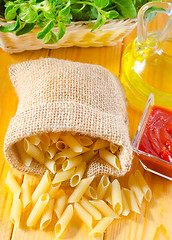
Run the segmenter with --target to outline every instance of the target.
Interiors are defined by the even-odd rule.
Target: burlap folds
[[[28,61],[10,66],[10,74],[11,80],[14,86],[19,99],[19,102],[16,114],[11,120],[5,137],[4,150],[7,160],[11,166],[23,172],[38,176],[42,176],[45,171],[45,167],[34,160],[29,168],[21,163],[16,147],[15,148],[14,144],[24,138],[32,135],[50,132],[68,131],[106,140],[121,146],[121,150],[119,157],[121,164],[121,169],[116,169],[101,160],[97,159],[93,160],[89,165],[87,171],[87,176],[105,174],[116,176],[121,176],[131,169],[132,153],[128,130],[128,123],[125,99],[125,95],[117,77],[104,68],[100,66],[47,58]]]

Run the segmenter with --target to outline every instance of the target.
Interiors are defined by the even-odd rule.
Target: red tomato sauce
[[[172,163],[172,111],[156,106],[153,106],[150,112],[146,126],[139,145],[139,150],[143,151],[152,155],[160,158]]]

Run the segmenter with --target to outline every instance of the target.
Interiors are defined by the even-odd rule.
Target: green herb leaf
[[[107,18],[106,14],[107,13],[102,11],[101,14],[99,11],[98,16],[98,17],[96,22],[91,31],[92,32],[96,29],[102,27],[100,26],[104,25],[104,23],[105,23]]]
[[[96,6],[100,8],[104,8],[109,4],[109,0],[94,0]]]
[[[60,40],[64,35],[66,31],[66,27],[64,23],[63,22],[59,22],[58,25],[58,31],[57,36],[57,40]]]
[[[110,11],[106,13],[108,14],[106,14],[108,19],[114,19],[118,17],[119,15],[119,13],[117,11],[113,10]]]
[[[42,31],[38,33],[37,38],[39,39],[43,39],[46,35],[47,33],[51,31],[51,30],[54,26],[54,22],[52,21],[50,21],[43,29]]]
[[[52,20],[56,18],[56,16],[53,12],[49,11],[48,12],[44,11],[44,17],[49,20]]]
[[[22,21],[29,23],[33,23],[37,20],[38,16],[37,12],[33,7],[28,5],[27,3],[26,5],[24,5],[20,6],[19,16]]]
[[[34,28],[35,24],[36,23],[26,23],[22,26],[24,27],[22,27],[18,30],[16,32],[16,36],[24,35],[24,34],[28,33]]]
[[[92,20],[93,18],[93,20],[97,19],[98,15],[98,10],[94,7],[91,8],[90,19]]]
[[[60,11],[58,15],[60,16],[58,17],[65,16],[66,16],[70,14],[70,6],[69,5],[67,6]]]
[[[0,31],[3,32],[13,32],[17,31],[17,28],[18,30],[21,26],[21,22],[19,18],[17,16],[17,20],[16,23],[12,24],[9,24],[4,26],[0,26]]]
[[[58,40],[56,34],[54,32],[50,31],[51,32],[47,33],[44,39],[43,43],[46,44],[53,44],[57,42],[58,42]]]
[[[125,18],[131,18],[131,19],[136,17],[137,14],[136,9],[132,1],[133,0],[112,0],[115,4],[116,2],[117,8],[122,16]]]
[[[12,4],[8,6],[5,11],[5,19],[7,20],[11,20],[15,19],[15,18],[17,14],[17,8],[18,10],[19,6],[14,6],[16,5]]]

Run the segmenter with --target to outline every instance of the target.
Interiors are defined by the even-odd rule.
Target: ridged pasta
[[[21,187],[22,187],[22,202],[24,211],[26,211],[30,208],[32,200],[31,189],[31,184],[29,179],[25,179],[25,177],[23,183]]]
[[[113,154],[106,149],[103,148],[99,150],[99,154],[102,159],[107,162],[114,167],[118,169],[120,168],[120,162],[118,158],[115,154]]]
[[[10,219],[12,223],[13,223],[18,227],[19,227],[20,221],[22,210],[22,205],[20,199],[14,195],[13,200],[11,211],[10,215]]]
[[[27,226],[31,227],[35,225],[36,225],[36,224],[40,218],[46,207],[49,201],[49,194],[47,193],[43,193],[45,194],[40,195],[30,214],[27,220]]]
[[[14,195],[19,198],[21,192],[21,188],[20,186],[14,177],[10,172],[8,172],[6,180],[6,183],[9,188]]]
[[[82,221],[91,229],[92,229],[92,224],[93,220],[91,214],[86,211],[79,203],[75,203],[74,206],[74,208],[77,214]]]
[[[85,162],[81,162],[80,165],[78,165],[73,175],[70,180],[70,186],[73,187],[77,186],[81,180],[83,176],[86,169],[86,164]]]
[[[37,186],[35,190],[32,195],[33,204],[34,203],[39,199],[37,198],[41,197],[39,196],[47,192],[51,185],[51,179],[48,171],[46,171],[43,176],[41,180]]]
[[[122,200],[121,189],[119,181],[116,178],[112,183],[112,205],[114,210],[116,214],[120,215],[121,214],[123,209],[122,208]]]
[[[92,181],[93,181],[94,177],[91,177],[83,179],[81,181],[74,190],[72,194],[70,196],[68,200],[68,203],[72,203],[77,202],[81,199],[85,192],[88,188]]]
[[[73,207],[71,204],[67,206],[67,207],[58,221],[55,226],[55,234],[57,238],[61,236],[64,231],[72,218],[73,214]]]
[[[109,178],[105,175],[103,175],[100,180],[96,190],[97,191],[98,199],[103,199],[103,197],[104,197],[106,193],[110,183]]]
[[[82,206],[92,215],[95,220],[100,220],[102,217],[101,213],[85,198],[83,197],[80,203],[81,203],[81,207]]]
[[[107,162],[116,168],[120,168],[120,163],[117,155],[119,151],[120,146],[108,142],[101,139],[93,139],[89,137],[80,135],[73,135],[70,133],[52,133],[40,135],[36,135],[23,140],[16,144],[20,156],[24,165],[30,164],[33,160],[37,161],[47,167],[47,170],[33,192],[29,177],[25,177],[21,187],[12,174],[8,172],[6,183],[14,195],[10,218],[15,225],[19,226],[21,215],[28,211],[29,215],[27,222],[28,227],[35,226],[40,219],[40,229],[43,230],[50,224],[54,213],[58,219],[54,229],[56,237],[61,236],[65,230],[72,218],[73,214],[77,214],[80,219],[87,225],[90,230],[90,236],[102,234],[114,219],[119,219],[120,215],[127,216],[131,211],[139,213],[142,203],[144,197],[147,201],[151,201],[152,193],[148,185],[142,175],[138,170],[129,176],[128,183],[128,188],[120,186],[120,182],[116,179],[110,181],[109,177],[104,175],[93,181],[94,177],[86,178],[86,169],[89,162],[97,155],[103,160]],[[51,179],[49,171],[55,175],[51,182]]]
[[[40,229],[43,230],[45,228],[51,223],[52,219],[54,204],[55,199],[51,199],[48,203],[45,209],[41,219],[40,225]]]

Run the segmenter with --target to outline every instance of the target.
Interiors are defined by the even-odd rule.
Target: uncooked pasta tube
[[[27,225],[28,227],[32,227],[32,226],[36,225],[36,224],[40,218],[46,207],[49,201],[49,194],[47,193],[43,194],[39,197],[39,198],[32,210],[29,216],[27,221]]]

